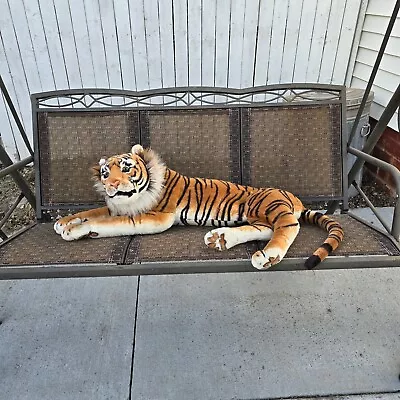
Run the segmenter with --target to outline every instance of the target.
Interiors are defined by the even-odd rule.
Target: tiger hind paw
[[[205,243],[208,247],[216,249],[221,251],[227,249],[226,244],[225,235],[224,233],[218,234],[218,233],[214,231],[210,231],[205,235],[204,239]]]
[[[214,229],[207,233],[204,237],[204,241],[207,246],[221,251],[226,250],[236,245],[238,241],[232,229],[228,227],[229,228],[220,228]]]
[[[260,270],[264,270],[278,263],[282,260],[283,256],[278,250],[272,249],[270,249],[266,251],[260,250],[254,253],[251,260],[253,267],[254,267]]]

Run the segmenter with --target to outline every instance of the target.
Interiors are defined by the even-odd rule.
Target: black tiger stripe
[[[234,205],[237,205],[244,196],[245,195],[243,192],[239,192],[239,194],[235,196],[236,197],[231,200],[233,201],[230,201],[226,211],[228,221],[230,221],[233,219],[232,216],[232,209]]]
[[[177,182],[179,181],[180,175],[181,174],[177,173],[176,174],[169,182],[169,184],[166,189],[167,189],[164,193],[163,199],[161,200],[160,205],[160,211],[164,211],[167,206],[168,206],[170,198],[171,198],[173,191],[176,186]]]
[[[185,183],[184,185],[184,189],[182,191],[181,195],[178,200],[176,206],[178,207],[181,203],[186,193],[190,183],[190,179],[188,177],[184,176],[182,176],[183,179]]]
[[[238,209],[238,221],[243,221],[243,216],[245,207],[245,203],[240,203]]]
[[[297,223],[292,223],[294,224],[289,224],[280,226],[275,229],[280,229],[284,228],[293,227],[299,226],[299,224]]]
[[[278,211],[278,214],[282,214],[288,212],[288,208],[286,203],[281,200],[275,200],[269,204],[269,207],[265,210],[264,215],[266,217],[270,219],[270,218],[275,211],[280,209],[280,208],[284,207],[284,209],[280,211]]]
[[[212,197],[208,195],[205,201],[204,202],[202,213],[199,220],[200,224],[203,225],[205,224],[207,220],[206,218],[206,214],[210,209],[211,208],[209,203],[213,202],[212,201]],[[205,189],[207,189],[207,183],[205,183]]]
[[[232,204],[234,203],[236,198],[236,194],[232,194],[234,195],[230,198],[227,198],[221,212],[220,217],[223,220],[230,220],[230,218],[229,209],[230,209]]]
[[[312,219],[312,223],[316,225],[317,225],[319,224],[319,220],[325,216],[321,213],[317,212],[318,213],[315,213]]]
[[[249,208],[257,208],[257,206],[263,202],[271,193],[273,191],[269,190],[265,190],[267,191],[260,191],[254,195],[251,196],[247,203]],[[256,202],[257,201],[256,205],[252,204]],[[261,200],[260,198],[261,196]]]
[[[251,226],[259,226],[261,227],[260,230],[264,229],[262,228],[267,228],[271,229],[271,226],[269,224],[262,222],[256,222],[251,224],[253,225]]]
[[[331,233],[329,233],[328,237],[332,239],[337,241],[339,244],[342,240],[343,239],[339,236],[335,234]]]
[[[210,215],[214,208],[214,206],[219,194],[218,186],[216,184],[215,195],[209,207],[208,208],[208,212],[206,216],[205,221],[207,221],[209,219]]]
[[[278,191],[289,201],[289,205],[290,203],[293,210],[293,206],[294,206],[292,201],[288,193],[288,192],[281,190]]]
[[[231,197],[229,197],[229,195],[224,198],[224,202],[220,204],[224,204],[224,206],[220,210],[219,217],[221,220],[225,220],[226,219],[225,217],[226,215],[229,219],[229,215],[227,215],[227,209],[231,203],[235,201],[237,194],[238,193],[233,193]],[[231,194],[230,192],[229,190],[229,194]]]
[[[264,206],[264,202],[267,196],[265,196],[258,200],[257,202],[251,209],[252,214],[253,214],[259,218],[261,216],[260,213],[261,208]]]
[[[202,184],[198,178],[193,178],[195,179],[195,183],[194,188],[196,200],[196,209],[194,219],[197,223],[198,221],[198,217],[200,210],[201,204],[203,200],[203,186]]]
[[[328,253],[329,255],[333,250],[332,246],[328,243],[323,243],[320,247],[325,249]]]
[[[150,181],[149,177],[147,175],[147,179],[145,179],[143,183],[138,182],[138,186],[140,185],[138,192],[141,193],[143,191],[148,189]]]
[[[216,213],[216,219],[218,219],[220,218],[221,206],[226,200],[229,197],[230,193],[230,188],[229,184],[223,181],[220,182],[226,187],[226,193],[224,197],[219,201],[218,210]]]
[[[188,200],[186,205],[182,210],[180,215],[180,219],[183,225],[188,225],[187,222],[187,218],[188,212],[190,208],[190,206],[191,194],[189,190],[188,196]],[[186,217],[185,215],[186,213]]]
[[[262,205],[263,207],[264,203],[264,202],[271,193],[272,192],[268,192],[266,193],[262,193],[258,196],[256,197],[260,197],[254,205],[249,204],[249,208],[251,208],[253,213],[258,217],[260,216],[259,211]]]
[[[272,224],[274,224],[278,221],[277,220],[287,215],[292,215],[292,213],[290,212],[284,211],[275,216],[273,220],[272,219]]]

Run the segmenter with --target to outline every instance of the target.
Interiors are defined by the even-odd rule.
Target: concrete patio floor
[[[0,399],[141,399],[145,400],[160,399],[266,399],[287,398],[308,399],[317,397],[346,400],[400,399],[400,268],[352,269],[345,270],[213,274],[0,281]]]

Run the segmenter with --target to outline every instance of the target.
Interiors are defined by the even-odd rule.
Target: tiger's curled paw
[[[90,224],[86,223],[72,223],[74,224],[69,224],[65,226],[61,234],[62,238],[67,241],[71,241],[80,239],[84,237],[95,237],[96,235],[95,233],[91,232],[91,228]]]
[[[64,230],[66,226],[73,224],[81,224],[83,221],[79,218],[77,218],[71,215],[72,216],[67,216],[60,219],[54,224],[54,229],[57,234],[62,235],[63,231]]]
[[[270,249],[266,251],[260,250],[254,253],[251,260],[253,267],[254,267],[260,270],[264,270],[280,262],[282,259],[284,255],[280,254],[278,250],[272,249]]]

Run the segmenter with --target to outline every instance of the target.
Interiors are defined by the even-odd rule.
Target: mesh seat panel
[[[35,225],[23,233],[14,238],[10,241],[0,246],[0,259],[2,265],[48,265],[75,264],[91,263],[96,264],[102,263],[117,264],[121,264],[123,261],[125,250],[130,241],[130,237],[123,237],[105,238],[93,240],[85,239],[69,242],[65,241],[58,235],[54,231],[52,223],[43,223]]]

